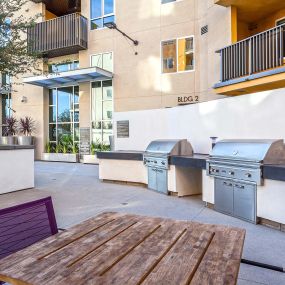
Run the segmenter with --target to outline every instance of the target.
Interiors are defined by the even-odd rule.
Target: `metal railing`
[[[78,50],[87,49],[87,45],[88,37],[87,38],[88,26],[87,19],[81,15],[77,13],[70,14],[60,17],[36,24],[36,25],[28,29],[28,47],[30,52],[37,53],[43,53],[59,49],[74,47],[78,47]]]
[[[221,57],[221,81],[223,82],[261,72],[279,67],[283,65],[284,49],[284,37],[285,25],[282,25],[253,36],[217,51]]]

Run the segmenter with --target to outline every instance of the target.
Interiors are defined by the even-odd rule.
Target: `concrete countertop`
[[[206,169],[206,160],[208,159],[208,155],[206,154],[195,154],[192,156],[171,156],[170,159],[170,164],[172,165],[184,167],[190,167],[202,169]]]
[[[208,157],[208,155],[202,154],[195,154],[192,156],[171,156],[170,159],[170,164],[172,165],[184,167],[191,167],[203,169],[206,169],[206,160]],[[98,152],[97,154],[97,158],[100,159],[105,159],[126,160],[133,160],[142,161],[143,159],[143,151],[113,151],[111,152]]]
[[[97,158],[100,159],[106,159],[123,160],[133,160],[142,161],[143,159],[143,151],[112,151],[108,152],[97,152]]]
[[[0,145],[0,151],[3,150],[14,150],[29,149],[34,149],[34,146],[30,146],[18,145]]]
[[[206,161],[208,158],[208,154],[195,154],[192,156],[170,156],[170,164],[172,165],[184,167],[190,167],[202,169],[206,169]],[[126,160],[130,160],[143,161],[143,151],[113,151],[111,152],[98,152],[96,156],[100,159],[105,159]],[[272,180],[285,181],[285,164],[280,165],[263,165],[263,178]]]

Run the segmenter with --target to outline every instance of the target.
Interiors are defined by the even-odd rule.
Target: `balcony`
[[[28,43],[29,51],[33,53],[40,53],[48,57],[54,57],[76,53],[87,48],[88,36],[88,26],[87,19],[78,13],[74,13],[60,17],[59,17],[43,22],[37,24],[33,27],[28,29]]]
[[[81,0],[35,0],[31,0],[36,3],[41,3],[45,4],[45,9],[57,16],[61,16],[77,12],[81,12]]]
[[[285,87],[285,71],[284,60],[285,52],[284,37],[285,25],[281,25],[257,34],[229,46],[223,48],[217,51],[220,55],[220,82],[214,85],[216,93],[227,95],[239,95]]]

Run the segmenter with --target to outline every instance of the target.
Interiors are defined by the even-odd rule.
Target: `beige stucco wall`
[[[99,53],[112,51],[114,55],[114,108],[116,112],[120,112],[169,107],[177,106],[179,97],[198,96],[200,102],[221,98],[222,96],[215,95],[212,89],[213,84],[219,80],[219,56],[214,51],[230,43],[231,28],[230,23],[230,9],[215,5],[213,0],[183,0],[162,5],[160,0],[117,0],[115,11],[117,25],[120,29],[139,41],[139,45],[135,47],[119,33],[114,30],[105,29],[97,30],[90,30],[90,21],[88,31],[89,35],[88,50],[79,52],[79,54],[50,59],[49,64],[69,60],[79,59],[80,68],[90,67],[90,55]],[[17,117],[28,115],[34,118],[37,122],[37,158],[39,158],[44,149],[44,145],[48,139],[48,90],[30,85],[19,85],[16,92],[12,93],[13,105]],[[194,35],[195,41],[195,71],[182,73],[161,74],[161,41]],[[80,127],[90,127],[90,83],[82,83],[80,87]],[[30,13],[40,13],[45,14],[45,6],[29,1]],[[82,14],[90,20],[90,1],[86,0],[82,2]],[[209,32],[201,37],[200,30],[203,25],[209,25]],[[21,103],[22,95],[27,97],[27,103]]]
[[[102,29],[89,31],[89,47],[87,51],[81,51],[79,55],[81,67],[86,67],[90,65],[90,56],[97,53],[114,51],[114,82],[115,112],[159,108],[177,106],[179,96],[199,96],[199,102],[220,98],[222,96],[214,95],[212,87],[219,79],[219,56],[214,52],[230,42],[230,9],[214,5],[213,0],[184,0],[162,5],[160,0],[139,0],[135,1],[124,0],[116,2],[115,14],[117,26],[133,38],[139,41],[140,46],[136,47],[115,30]],[[193,35],[195,39],[195,71],[191,72],[168,74],[161,74],[161,62],[160,53],[162,40],[173,39]],[[88,18],[90,17],[89,1],[82,1],[82,14]],[[201,27],[209,24],[209,32],[201,37],[200,33]]]

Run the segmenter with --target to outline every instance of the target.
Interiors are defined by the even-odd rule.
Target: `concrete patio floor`
[[[102,183],[98,178],[98,166],[92,165],[36,162],[36,189],[21,191],[0,196],[0,208],[5,208],[20,203],[48,196],[52,196],[59,228],[67,228],[105,211],[115,211],[170,218],[234,226],[243,228],[247,230],[243,258],[285,267],[285,233],[274,230],[263,226],[251,224],[216,212],[205,207],[200,197],[194,197],[180,198],[167,196],[153,192],[141,187],[107,183]],[[275,285],[285,284],[285,274],[241,264],[238,285],[263,284]]]

